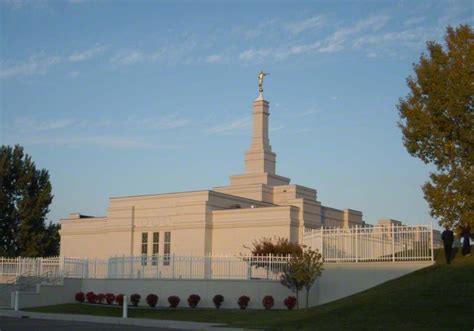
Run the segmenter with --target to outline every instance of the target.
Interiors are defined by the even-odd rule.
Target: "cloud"
[[[261,48],[257,49],[252,48],[241,52],[238,57],[241,62],[262,62],[268,59],[279,61],[284,60],[292,56],[317,53],[333,53],[341,51],[347,48],[352,48],[352,42],[356,35],[368,31],[369,35],[385,26],[389,19],[386,15],[370,16],[365,19],[361,20],[350,26],[336,29],[330,36],[322,40],[316,40],[311,42],[294,44],[283,45],[278,47]],[[300,27],[311,26],[307,22]],[[314,24],[317,20],[313,19],[308,21]]]
[[[425,44],[425,41],[436,37],[441,30],[438,28],[426,28],[418,27],[420,28],[401,30],[403,31],[390,32],[360,36],[353,41],[354,48],[366,48],[370,46],[375,46],[376,48],[380,48],[388,44],[396,44],[397,47],[404,46],[420,46]]]
[[[269,128],[269,132],[272,132],[279,131],[285,128],[287,126],[283,125],[274,125]]]
[[[30,56],[26,61],[13,63],[11,62],[0,62],[0,78],[14,77],[19,76],[44,75],[48,72],[49,68],[61,62],[61,58],[57,56],[48,56],[41,53],[36,55]]]
[[[115,64],[126,65],[130,65],[145,60],[146,56],[142,50],[136,49],[137,50],[132,50],[122,51],[118,53],[110,59],[111,62]]]
[[[246,62],[252,61],[256,60],[255,61],[259,62],[263,60],[263,59],[271,54],[272,54],[272,49],[249,49],[245,51],[244,51],[239,54],[239,60]]]
[[[321,15],[317,16],[314,16],[300,21],[287,23],[284,27],[288,31],[293,34],[298,34],[302,32],[307,30],[320,28],[325,25],[326,21],[325,17]]]
[[[115,121],[100,119],[94,120],[56,119],[42,120],[32,117],[24,117],[16,119],[6,135],[7,140],[26,145],[34,145],[65,146],[70,147],[88,145],[93,145],[101,147],[122,148],[134,148],[175,149],[180,147],[174,144],[163,144],[155,143],[158,139],[151,138],[141,130],[137,133],[136,128],[143,129],[143,125],[148,121],[152,123],[145,128],[159,128],[174,129],[182,126],[184,122],[176,117],[168,116],[159,120],[143,119],[142,126],[130,127],[132,122],[129,119],[120,121]]]
[[[330,37],[326,39],[321,48],[320,47],[317,51],[321,53],[332,53],[340,51],[346,48],[351,41],[354,35],[355,35],[368,29],[370,33],[372,33],[379,30],[387,24],[389,17],[385,15],[378,16],[372,16],[357,22],[353,26],[341,28],[337,29]]]
[[[210,63],[215,63],[222,62],[223,58],[223,56],[219,54],[212,54],[214,55],[210,55],[205,58],[205,62]]]
[[[184,118],[177,114],[168,114],[168,115],[158,118],[141,117],[135,116],[130,116],[125,122],[126,127],[137,129],[146,130],[155,130],[162,129],[167,130],[180,128],[186,126],[190,122],[188,118]]]
[[[89,60],[103,53],[108,47],[102,45],[98,45],[96,46],[86,50],[78,51],[72,53],[68,58],[69,61],[74,62],[84,61]]]
[[[27,4],[26,0],[2,0],[0,3],[1,4],[11,8],[12,9],[17,10],[22,8]]]
[[[207,129],[206,132],[212,134],[226,133],[234,131],[239,130],[245,129],[250,127],[252,123],[252,120],[251,116],[248,116],[243,118],[234,120],[228,123],[224,124],[217,125]]]
[[[37,131],[48,131],[62,129],[71,126],[77,122],[73,119],[63,119],[43,120],[39,120],[35,118],[31,117],[23,117],[15,119],[14,123],[16,131],[28,132]]]
[[[403,25],[407,27],[409,26],[416,25],[426,20],[426,17],[421,16],[417,16],[408,19],[403,22]]]
[[[69,73],[70,77],[75,78],[79,76],[80,74],[80,72],[78,71],[73,71]]]
[[[123,148],[172,148],[171,146],[167,146],[149,143],[149,139],[145,139],[144,137],[126,136],[121,135],[117,136],[113,135],[69,135],[66,137],[34,137],[34,139],[28,139],[22,143],[26,145],[41,145],[62,146],[66,146],[70,147],[86,145],[94,145],[102,147]]]

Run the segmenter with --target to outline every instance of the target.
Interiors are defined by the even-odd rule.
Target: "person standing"
[[[441,237],[444,247],[446,261],[447,265],[451,263],[452,251],[452,247],[454,240],[454,236],[453,231],[451,231],[447,225],[446,225]]]
[[[472,255],[470,253],[471,249],[470,245],[471,229],[468,223],[466,221],[461,229],[462,230],[461,235],[462,239],[463,237],[463,241],[462,252],[463,256],[468,256]]]

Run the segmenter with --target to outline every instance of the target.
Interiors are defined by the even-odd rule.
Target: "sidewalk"
[[[224,328],[224,324],[193,322],[182,321],[164,320],[147,319],[129,318],[125,319],[118,317],[96,316],[88,315],[66,314],[58,314],[18,311],[0,309],[0,316],[8,317],[25,318],[45,319],[50,320],[74,321],[109,324],[132,325],[137,326],[166,328],[184,330],[202,330],[225,331],[242,331],[245,329],[237,328]]]

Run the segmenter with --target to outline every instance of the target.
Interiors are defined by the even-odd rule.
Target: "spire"
[[[276,154],[272,152],[269,140],[268,130],[269,102],[263,99],[262,91],[260,91],[260,95],[253,103],[253,109],[252,113],[253,121],[253,130],[251,146],[247,151],[245,155],[245,171],[247,174],[254,173],[264,173],[275,174]]]

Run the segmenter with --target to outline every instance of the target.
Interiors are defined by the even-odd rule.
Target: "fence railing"
[[[168,255],[134,256],[116,256],[108,259],[88,258],[70,258],[66,257],[46,258],[0,258],[0,275],[14,276],[25,275],[32,277],[36,277],[47,272],[53,277],[63,276],[62,277],[118,279],[125,278],[156,278],[181,279],[279,279],[280,274],[285,271],[291,256],[253,256],[249,255],[233,256],[183,256],[172,254]]]
[[[433,231],[431,225],[406,226],[399,226],[392,225],[388,226],[359,227],[347,228],[333,228],[305,229],[304,238],[304,245],[313,249],[317,249],[321,252],[326,263],[356,262],[411,261],[433,260]]]
[[[106,259],[57,257],[49,258],[0,258],[0,275],[17,276],[27,273],[32,276],[38,276],[47,273],[54,277],[103,278],[115,279],[126,278],[210,279],[278,279],[285,270],[291,257],[287,256],[253,256],[249,255],[233,256],[187,256],[168,254],[169,255],[117,256]],[[431,225],[413,226],[393,226],[356,227],[347,229],[337,228],[305,229],[303,245],[321,251],[325,263],[413,261],[433,260],[433,231]]]
[[[10,258],[0,257],[0,275],[5,276],[17,276],[26,275],[37,276],[42,275],[47,273],[53,277],[58,277],[60,274],[60,257],[38,258],[24,258],[26,257]]]

